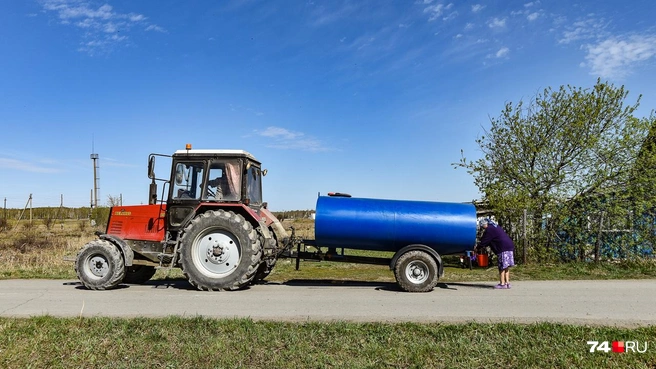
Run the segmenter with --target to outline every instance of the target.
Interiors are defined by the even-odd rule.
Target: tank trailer
[[[296,236],[292,227],[290,234],[269,210],[262,196],[262,177],[267,174],[254,156],[244,150],[196,150],[187,145],[186,149],[176,151],[173,155],[151,154],[148,160],[148,176],[151,180],[148,205],[117,206],[111,207],[106,232],[96,232],[97,238],[83,246],[75,258],[76,275],[86,288],[94,290],[112,289],[122,283],[140,284],[149,280],[158,269],[180,268],[190,283],[200,290],[216,291],[241,289],[265,279],[271,272],[279,258],[295,258],[297,270],[300,260],[317,260],[388,265],[393,272],[400,288],[409,292],[430,292],[443,274],[442,255],[458,254],[474,248],[476,237],[476,210],[473,204],[355,198],[339,193],[317,197],[314,239],[302,239]],[[159,179],[155,173],[155,161],[159,156],[171,159],[170,176]],[[392,257],[349,256],[344,254],[344,249],[387,251]],[[162,182],[162,191],[158,197],[158,182]]]

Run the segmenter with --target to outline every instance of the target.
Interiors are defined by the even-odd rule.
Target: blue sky
[[[0,2],[0,201],[6,197],[8,207],[22,208],[32,192],[34,206],[58,206],[62,194],[65,206],[87,206],[93,185],[92,146],[100,158],[100,203],[106,203],[108,196],[123,196],[124,204],[143,204],[148,198],[147,157],[152,152],[169,154],[189,143],[199,149],[245,149],[257,157],[269,171],[264,180],[264,197],[272,210],[313,209],[318,193],[337,191],[360,197],[461,202],[481,197],[469,174],[451,166],[462,154],[474,160],[481,155],[474,141],[489,124],[489,118],[498,116],[506,102],[529,99],[546,87],[566,84],[590,88],[598,77],[629,89],[629,102],[643,94],[639,115],[647,116],[656,104],[656,2],[649,0],[621,1],[388,1],[384,0],[276,1],[144,1],[10,0]],[[159,166],[160,177],[170,169]]]

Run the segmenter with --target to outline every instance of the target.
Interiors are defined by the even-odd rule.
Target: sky
[[[568,1],[310,0],[142,1],[0,0],[0,198],[10,208],[24,208],[31,193],[33,206],[70,206],[89,206],[94,179],[91,152],[99,154],[99,203],[121,196],[125,205],[148,203],[147,159],[150,153],[170,154],[190,143],[196,149],[243,149],[253,154],[269,172],[263,181],[263,197],[273,211],[315,209],[317,195],[342,191],[356,197],[455,202],[466,202],[481,198],[470,174],[453,166],[462,156],[475,160],[482,155],[475,142],[508,102],[528,101],[546,88],[567,85],[590,88],[600,79],[629,90],[628,104],[642,96],[638,116],[648,116],[656,106],[656,4],[653,0],[613,1],[596,0]],[[163,164],[155,168],[159,177],[167,177],[170,169]]]

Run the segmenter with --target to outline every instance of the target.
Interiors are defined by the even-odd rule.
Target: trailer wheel
[[[436,261],[432,256],[425,252],[417,250],[407,252],[399,257],[394,269],[394,273],[398,284],[404,291],[411,292],[427,292],[432,291],[437,284],[438,280],[438,266]]]
[[[156,268],[152,266],[140,265],[133,265],[126,268],[126,272],[122,283],[133,284],[142,284],[146,282],[152,278],[156,272]]]
[[[204,212],[194,218],[185,229],[180,244],[180,262],[183,273],[188,279],[191,284],[201,290],[234,290],[243,288],[249,284],[253,278],[261,261],[262,255],[262,247],[257,234],[250,223],[245,220],[241,215],[222,210]]]
[[[118,247],[107,240],[98,239],[88,243],[81,249],[76,258],[75,269],[78,278],[86,288],[94,290],[105,290],[115,288],[124,278],[126,269],[124,263],[123,257]]]

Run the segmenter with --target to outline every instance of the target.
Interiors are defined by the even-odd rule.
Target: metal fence
[[[654,258],[656,254],[656,214],[652,212],[636,215],[630,210],[600,211],[560,214],[539,212],[524,209],[493,215],[514,241],[516,245],[516,258],[525,263],[552,261],[591,261],[620,260],[640,258]]]

